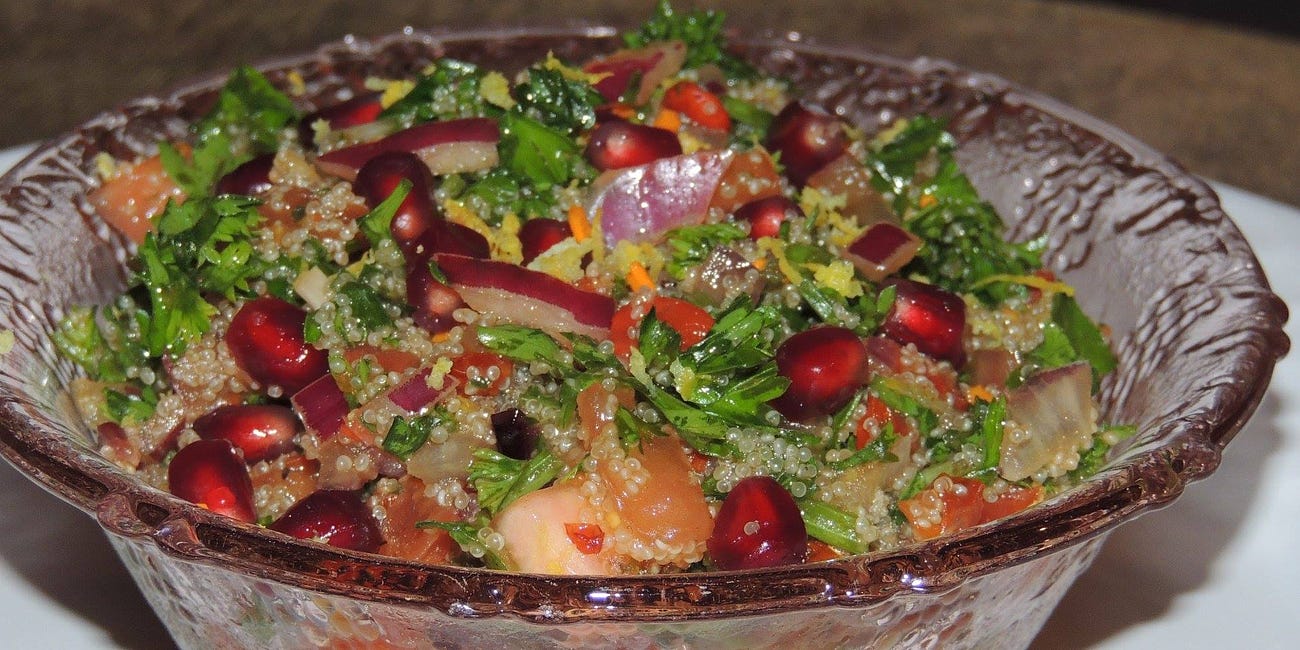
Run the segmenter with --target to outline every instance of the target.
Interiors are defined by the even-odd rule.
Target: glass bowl
[[[153,152],[159,139],[184,137],[187,123],[206,112],[223,78],[200,81],[163,96],[140,99],[98,116],[36,150],[0,182],[0,329],[14,333],[14,347],[0,357],[0,454],[33,480],[96,518],[177,642],[184,647],[683,647],[738,648],[906,646],[939,647],[1025,647],[1114,526],[1174,500],[1188,483],[1214,472],[1224,448],[1253,412],[1289,342],[1281,330],[1287,314],[1242,236],[1205,183],[1115,128],[998,78],[927,60],[904,61],[861,52],[759,38],[738,47],[764,70],[791,79],[803,94],[869,132],[919,111],[946,117],[960,144],[957,157],[979,190],[1001,212],[1014,238],[1047,237],[1047,266],[1076,286],[1083,308],[1112,328],[1121,369],[1103,384],[1103,421],[1137,424],[1139,433],[1089,482],[1015,517],[899,550],[776,569],[631,577],[557,577],[424,565],[296,540],[225,518],[144,485],[97,455],[95,435],[82,424],[64,389],[75,370],[50,344],[51,330],[71,305],[105,301],[124,285],[128,243],[94,215],[84,195],[96,182],[93,157],[102,151],[122,159]],[[617,47],[612,28],[584,27],[447,34],[412,30],[373,40],[346,39],[306,55],[261,66],[277,84],[301,74],[310,106],[334,102],[361,88],[365,77],[407,75],[443,55],[514,71],[550,52],[577,61]]]

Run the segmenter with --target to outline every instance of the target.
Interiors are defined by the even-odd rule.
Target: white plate
[[[1293,647],[1300,635],[1300,439],[1300,360],[1294,355],[1279,363],[1272,386],[1254,417],[1229,448],[1220,469],[1212,477],[1191,487],[1172,507],[1123,526],[1114,533],[1089,571],[1076,583],[1034,644],[1035,649],[1072,648],[1137,649],[1158,648]],[[0,643],[0,647],[85,649],[173,647],[170,639],[119,562],[95,521],[40,489],[0,461]],[[1216,185],[1226,210],[1246,233],[1277,291],[1288,304],[1300,306],[1300,210],[1228,186]],[[0,151],[0,171],[9,169],[29,148]]]

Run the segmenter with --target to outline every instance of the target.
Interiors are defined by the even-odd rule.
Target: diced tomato
[[[691,448],[688,453],[688,458],[692,471],[703,476],[708,470],[709,464],[709,457]]]
[[[438,504],[436,497],[426,494],[426,485],[419,480],[409,475],[400,479],[400,491],[382,495],[378,500],[388,514],[380,523],[385,543],[380,549],[381,553],[406,559],[434,564],[446,564],[459,550],[459,546],[452,540],[447,532],[436,528],[419,528],[415,525],[421,521],[431,520],[442,521],[457,521],[460,517],[453,507]]]
[[[605,536],[604,532],[598,524],[584,523],[564,523],[565,534],[581,553],[588,555],[599,553],[602,549]]]
[[[843,556],[843,554],[831,546],[819,540],[811,539],[808,541],[809,554],[805,561],[809,563],[825,561],[836,559]]]
[[[860,450],[875,440],[875,433],[869,425],[874,423],[877,432],[887,424],[892,424],[895,435],[902,437],[911,434],[911,428],[905,415],[894,410],[888,406],[881,400],[873,395],[868,395],[866,401],[866,414],[859,422],[856,431],[856,446]]]
[[[136,243],[143,243],[146,233],[153,228],[152,218],[163,210],[168,200],[184,201],[184,194],[163,168],[160,156],[155,155],[136,164],[123,167],[118,174],[90,193],[88,199],[102,218],[111,226]]]
[[[368,345],[361,345],[344,350],[343,357],[350,365],[367,355],[372,355],[383,369],[390,372],[400,372],[420,365],[420,357],[408,351],[389,348],[384,348]]]
[[[720,98],[697,83],[682,80],[667,90],[662,101],[663,106],[686,116],[698,125],[711,129],[726,131],[731,129],[731,120]]]
[[[998,499],[990,503],[986,501],[982,511],[981,523],[985,523],[1006,517],[1026,509],[1042,500],[1043,492],[1041,486],[1035,486],[1028,488],[1013,488],[999,495]]]
[[[701,307],[684,300],[666,297],[656,297],[652,303],[657,318],[677,332],[681,338],[681,350],[684,350],[704,339],[714,324],[714,318]],[[616,311],[611,322],[611,339],[614,343],[615,353],[620,359],[627,359],[631,349],[635,345],[633,338],[629,333],[633,327],[638,327],[642,319],[633,317],[634,306],[628,305]]]
[[[983,497],[984,483],[974,479],[948,477],[942,474],[936,483],[946,477],[952,482],[952,487],[941,492],[932,486],[912,497],[899,502],[899,508],[910,522],[917,539],[926,540],[974,526],[982,523],[985,503]],[[936,523],[931,517],[936,500],[940,517]]]
[[[736,154],[722,176],[717,189],[710,201],[710,208],[716,208],[725,213],[730,214],[740,207],[755,200],[781,195],[781,178],[770,155],[761,148],[756,147],[745,152]]]
[[[467,351],[453,361],[449,375],[457,380],[459,388],[464,394],[473,395],[490,396],[498,394],[509,379],[514,369],[513,361],[490,352]],[[475,368],[474,377],[470,377],[470,368]]]

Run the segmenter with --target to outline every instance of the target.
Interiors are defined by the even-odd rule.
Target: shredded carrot
[[[768,263],[766,257],[761,257],[752,261],[751,264],[753,267],[759,270],[764,270]]]
[[[632,120],[636,115],[636,110],[630,105],[623,103],[617,103],[610,106],[610,112],[617,117],[626,120]]]
[[[979,400],[987,402],[991,402],[995,400],[995,396],[983,385],[975,385],[970,387],[968,394],[971,401],[978,399]]]
[[[626,277],[627,285],[634,291],[638,291],[642,289],[648,289],[653,290],[655,285],[648,272],[642,264],[634,261]]]
[[[663,108],[657,114],[652,124],[653,126],[675,132],[679,131],[682,123],[680,115],[677,111],[671,109]]]
[[[918,206],[921,208],[929,208],[937,203],[937,198],[931,194],[923,194],[918,201]]]
[[[592,227],[585,210],[581,205],[573,204],[568,210],[567,216],[569,225],[576,242],[581,243],[591,235]]]

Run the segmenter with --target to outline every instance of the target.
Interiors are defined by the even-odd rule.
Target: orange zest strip
[[[567,214],[567,219],[574,238],[576,242],[581,243],[591,236],[592,227],[585,210],[582,206],[575,204],[569,207]]]
[[[643,265],[638,262],[632,262],[631,267],[626,276],[626,281],[629,287],[634,291],[639,291],[643,289],[653,290],[655,285],[648,272]]]
[[[975,385],[970,387],[968,394],[972,401],[976,400],[976,399],[987,402],[991,402],[995,400],[995,396],[985,387],[982,385]]]
[[[665,108],[660,110],[653,121],[652,125],[656,127],[676,132],[680,130],[682,123],[680,115],[677,111]]]

